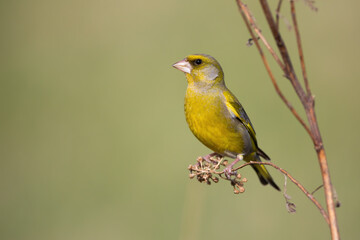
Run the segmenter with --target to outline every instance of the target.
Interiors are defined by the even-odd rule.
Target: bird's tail
[[[267,170],[264,165],[251,165],[257,174],[261,183],[264,185],[270,184],[272,186],[279,191],[280,191],[280,189],[274,181],[270,174]],[[261,162],[260,158],[256,153],[256,158],[255,156],[256,161],[260,161]]]

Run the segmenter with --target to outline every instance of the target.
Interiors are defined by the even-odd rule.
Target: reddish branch
[[[291,13],[293,22],[301,65],[303,79],[306,91],[304,90],[297,77],[288,51],[285,43],[283,40],[278,26],[279,22],[279,13],[282,0],[279,0],[275,21],[267,1],[265,0],[259,0],[265,16],[282,59],[281,61],[274,50],[269,44],[261,33],[260,29],[255,25],[255,20],[246,6],[240,0],[236,0],[241,14],[254,42],[258,49],[266,69],[269,75],[277,93],[286,105],[308,133],[312,140],[317,154],[322,176],[327,207],[327,215],[322,211],[322,207],[314,202],[328,223],[330,228],[332,239],[340,239],[335,210],[333,187],[332,186],[324,147],[317,121],[314,106],[314,97],[312,96],[306,72],[304,58],[296,15],[294,0],[290,0]],[[304,108],[309,125],[307,125],[281,91],[272,72],[267,60],[253,31],[254,30],[270,52],[273,57],[283,71],[286,78],[290,81]],[[303,191],[310,198],[311,194],[308,194]],[[265,165],[272,165],[267,163]]]
[[[318,201],[317,201],[313,195],[313,194],[306,190],[304,186],[291,175],[285,170],[270,162],[258,162],[250,161],[250,162],[243,164],[235,169],[233,170],[235,171],[240,169],[249,165],[256,165],[254,164],[261,165],[268,165],[273,167],[281,172],[291,180],[300,190],[304,192],[304,193],[316,206],[319,210],[322,215],[329,225],[329,218],[326,212]]]

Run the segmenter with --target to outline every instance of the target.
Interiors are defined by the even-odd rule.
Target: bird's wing
[[[232,116],[237,119],[244,125],[252,139],[256,147],[257,147],[257,145],[256,134],[253,126],[249,118],[244,109],[240,103],[233,94],[229,91],[224,91],[223,93],[225,97],[226,101],[225,102],[227,108]]]

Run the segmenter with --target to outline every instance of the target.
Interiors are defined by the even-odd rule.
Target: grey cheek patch
[[[207,74],[209,80],[215,80],[219,75],[219,71],[216,67],[212,66],[209,66],[204,69],[204,70]]]

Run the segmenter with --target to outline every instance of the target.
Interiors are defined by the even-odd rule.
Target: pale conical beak
[[[175,68],[185,73],[189,73],[190,75],[192,68],[189,62],[185,60],[182,60],[172,65]]]

